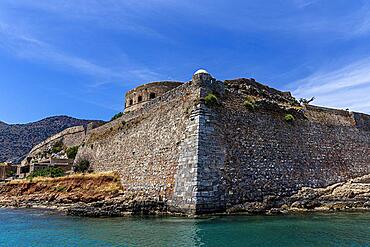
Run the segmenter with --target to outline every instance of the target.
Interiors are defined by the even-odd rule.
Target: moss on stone
[[[294,117],[292,114],[287,114],[284,116],[284,120],[289,123],[294,122],[295,118]]]
[[[254,111],[256,108],[255,98],[251,96],[247,96],[245,99],[245,100],[243,104],[246,108],[252,111]]]
[[[205,104],[208,106],[215,106],[219,105],[219,101],[217,96],[216,95],[212,93],[208,93],[206,97],[205,98]]]

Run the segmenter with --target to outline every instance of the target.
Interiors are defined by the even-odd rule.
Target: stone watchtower
[[[149,101],[161,96],[165,93],[183,84],[184,83],[172,81],[163,81],[161,82],[154,82],[142,85],[138,87],[127,92],[125,96],[125,112],[136,110],[140,108]]]
[[[209,72],[203,69],[199,69],[194,73],[192,77],[192,81],[196,84],[209,83],[211,83],[216,80],[213,78]]]
[[[127,92],[125,96],[125,112],[133,111],[141,108],[145,104],[150,101],[161,96],[167,92],[183,84],[182,82],[172,81],[162,81],[160,82],[154,82],[142,85]],[[192,78],[192,82],[199,87],[203,87],[215,89],[219,92],[220,88],[214,88],[221,84],[213,78],[205,69],[200,69],[195,72]]]
[[[200,96],[203,97],[209,92],[218,93],[216,94],[223,95],[225,90],[223,81],[219,81],[212,77],[210,73],[203,69],[200,69],[196,71],[192,77],[192,81],[195,85],[200,87],[201,89]]]

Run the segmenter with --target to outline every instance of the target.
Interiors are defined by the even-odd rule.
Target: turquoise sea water
[[[246,216],[212,217],[201,219],[194,219],[167,217],[137,217],[115,218],[87,218],[58,215],[49,211],[13,209],[0,209],[0,246],[128,246],[265,246],[370,246],[370,213],[349,213],[315,214],[280,216]]]

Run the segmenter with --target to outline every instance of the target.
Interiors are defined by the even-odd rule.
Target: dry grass
[[[72,180],[92,180],[106,178],[111,179],[114,181],[119,181],[120,179],[118,173],[114,172],[101,172],[97,173],[78,173],[56,178],[44,177],[36,177],[29,180],[27,179],[17,179],[9,182],[9,184],[23,184],[27,183],[44,182],[48,182],[46,183],[53,182],[51,183]]]
[[[124,192],[118,173],[114,172],[99,172],[101,173],[77,174],[73,174],[68,176],[55,178],[38,177],[31,180],[26,179],[22,180],[16,180],[0,185],[0,200],[9,200],[26,202],[29,201],[42,201],[79,202],[88,202],[97,201],[116,196]]]

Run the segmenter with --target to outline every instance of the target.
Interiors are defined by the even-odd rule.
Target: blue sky
[[[53,115],[69,115],[74,117],[92,119],[108,119],[123,108],[124,92],[136,86],[150,81],[169,80],[188,81],[195,70],[203,66],[218,79],[230,79],[240,77],[254,78],[258,81],[282,90],[291,90],[296,97],[316,97],[314,104],[370,113],[370,3],[366,1],[272,0],[263,2],[259,0],[183,0],[72,0],[68,1],[20,0],[0,0],[0,120],[9,123],[25,123]]]

